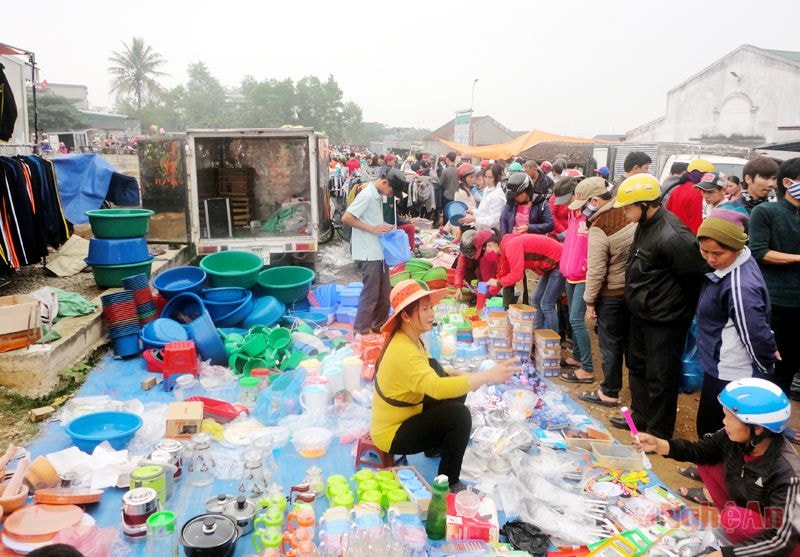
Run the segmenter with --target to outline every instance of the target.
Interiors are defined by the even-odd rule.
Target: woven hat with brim
[[[608,189],[604,178],[598,176],[585,179],[579,183],[574,192],[575,197],[568,207],[571,210],[576,210],[582,208],[591,198],[607,193]]]
[[[391,290],[390,297],[390,301],[393,312],[381,328],[381,332],[385,333],[389,333],[393,331],[397,325],[397,318],[404,309],[414,302],[426,297],[430,297],[431,304],[436,305],[447,295],[447,289],[428,290],[424,284],[412,279],[408,279],[400,282]]]
[[[744,231],[748,216],[742,212],[736,210],[722,209],[713,209],[709,215],[701,224],[697,233],[697,238],[710,238],[722,245],[736,251],[743,249],[747,242],[748,236]]]
[[[554,205],[563,205],[569,202],[575,191],[575,180],[568,178],[562,178],[555,186],[553,193],[555,198]]]

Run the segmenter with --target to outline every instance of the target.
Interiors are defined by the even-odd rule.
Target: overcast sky
[[[38,0],[22,21],[2,27],[0,41],[36,52],[43,80],[88,85],[91,104],[110,107],[108,57],[135,36],[142,38],[166,59],[164,84],[169,87],[185,81],[187,64],[202,60],[226,86],[236,86],[244,75],[251,74],[258,79],[334,75],[347,98],[362,106],[364,119],[392,126],[437,127],[453,117],[454,111],[469,107],[475,78],[474,114],[488,114],[514,130],[542,129],[556,133],[590,136],[600,133],[621,133],[663,115],[668,90],[745,42],[769,49],[800,50],[797,22],[800,17],[800,2],[793,0],[714,0],[458,1],[339,2],[208,0],[135,0],[126,2]]]

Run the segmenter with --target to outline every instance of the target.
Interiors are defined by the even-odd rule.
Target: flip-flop
[[[695,481],[702,482],[702,478],[699,474],[698,469],[694,466],[687,466],[685,467],[678,467],[678,473],[683,476],[690,479]]]
[[[694,487],[690,488],[680,487],[678,490],[678,494],[685,499],[696,504],[703,505],[710,505],[713,503],[706,498],[704,490],[702,487]]]
[[[598,391],[595,390],[593,391],[584,392],[579,394],[579,398],[584,401],[592,403],[601,405],[607,407],[615,407],[619,404],[619,400],[613,401],[608,401],[601,398]]]
[[[594,381],[594,377],[588,378],[579,378],[572,369],[567,371],[562,371],[559,376],[561,380],[567,382],[571,383],[592,384]]]

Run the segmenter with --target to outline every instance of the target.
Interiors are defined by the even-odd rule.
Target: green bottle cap
[[[173,533],[175,529],[176,519],[174,512],[170,511],[158,511],[149,516],[146,522],[148,528],[154,531],[164,530],[168,533]]]

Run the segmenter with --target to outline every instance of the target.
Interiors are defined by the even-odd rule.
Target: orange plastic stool
[[[374,443],[369,433],[359,438],[357,443],[355,463],[355,469],[365,466],[380,469],[390,468],[407,460],[404,455],[395,460],[394,455],[380,450]]]

